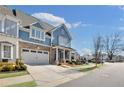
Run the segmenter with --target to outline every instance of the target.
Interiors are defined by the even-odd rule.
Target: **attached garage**
[[[49,52],[47,51],[36,50],[26,49],[22,49],[22,59],[23,59],[25,64],[32,65],[48,65],[49,63]]]

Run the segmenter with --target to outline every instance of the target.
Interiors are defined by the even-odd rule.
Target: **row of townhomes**
[[[72,51],[75,51],[75,50],[71,48],[71,42],[72,38],[67,28],[64,24],[58,25],[60,26],[55,27],[47,23],[42,21],[23,12],[15,9],[11,9],[6,6],[0,6],[0,61],[5,62],[12,62],[17,60],[15,59],[23,59],[25,64],[34,65],[43,64],[55,64],[64,63],[72,60]],[[74,59],[76,57],[73,57],[73,58]],[[73,53],[74,56],[74,52]]]

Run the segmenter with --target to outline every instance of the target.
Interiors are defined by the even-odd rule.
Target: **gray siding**
[[[43,29],[43,28],[40,23],[37,23],[33,24],[33,26]]]
[[[50,45],[51,45],[51,39],[49,38],[45,38],[45,41],[38,40],[30,38],[30,33],[25,31],[19,30],[19,38],[23,40],[32,42],[41,44]]]
[[[61,27],[57,29],[53,32],[53,39],[52,44],[57,45],[59,45],[59,36],[65,36],[63,37],[67,38],[68,42],[70,42],[70,46],[69,44],[68,47],[71,47],[71,40],[68,35],[68,34],[63,27],[64,26]]]

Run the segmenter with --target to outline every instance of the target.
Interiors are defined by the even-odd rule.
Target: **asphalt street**
[[[112,63],[108,64],[105,66],[101,68],[96,70],[96,71],[91,72],[88,74],[79,78],[63,84],[62,84],[57,87],[124,87],[124,63]]]

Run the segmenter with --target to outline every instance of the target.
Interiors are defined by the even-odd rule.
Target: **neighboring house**
[[[77,50],[73,50],[71,53],[71,60],[74,61],[79,61],[81,57],[80,56],[78,52],[75,51]]]
[[[51,60],[52,62],[61,63],[65,63],[67,61],[71,61],[71,52],[73,49],[71,47],[71,42],[72,38],[67,28],[63,23],[62,25],[58,26],[51,31],[52,33],[52,37],[51,41],[52,45],[51,54],[52,52]]]
[[[12,10],[5,6],[0,6],[0,51],[1,49],[0,56],[0,61],[14,61],[17,59],[23,59],[26,64],[38,65],[39,64],[58,64],[62,62],[71,61],[71,53],[73,49],[71,47],[71,42],[72,38],[68,30],[64,24],[55,27],[38,19],[20,11],[16,10]]]

